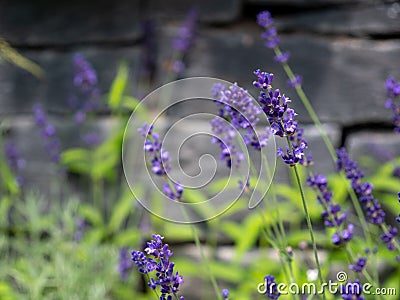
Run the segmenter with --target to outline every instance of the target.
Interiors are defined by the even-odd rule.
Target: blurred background
[[[118,258],[115,251],[122,247],[140,247],[155,227],[170,235],[170,242],[177,246],[177,253],[189,253],[189,259],[180,261],[189,275],[197,272],[190,263],[194,245],[190,243],[190,229],[165,225],[159,220],[151,220],[138,208],[128,217],[131,202],[119,199],[130,197],[120,187],[125,185],[120,166],[120,143],[123,125],[118,118],[128,116],[133,104],[120,113],[108,104],[114,96],[135,103],[156,88],[172,80],[194,76],[215,77],[239,84],[255,96],[252,72],[258,68],[275,74],[274,86],[280,88],[293,99],[293,105],[306,132],[316,163],[316,171],[329,173],[335,170],[335,166],[327,157],[327,150],[309,116],[294,92],[287,84],[286,76],[279,64],[274,61],[272,51],[264,47],[260,28],[255,22],[257,13],[267,9],[273,14],[281,40],[281,48],[291,52],[290,66],[303,77],[303,87],[334,145],[346,146],[353,159],[364,158],[370,169],[399,155],[400,136],[393,133],[390,111],[385,108],[385,80],[391,74],[399,79],[400,37],[400,2],[376,0],[243,0],[185,1],[181,0],[51,1],[0,0],[0,48],[2,60],[0,66],[0,123],[4,139],[11,141],[24,161],[20,173],[23,178],[22,192],[2,189],[7,199],[15,199],[25,192],[22,210],[30,207],[34,212],[38,203],[45,203],[36,214],[26,216],[26,211],[13,218],[9,211],[3,229],[5,249],[16,264],[0,266],[0,299],[54,299],[146,299],[151,297],[143,293],[145,284],[137,275],[132,275],[128,284],[118,281],[116,274],[105,287],[103,273],[95,281],[90,274],[71,275],[67,291],[75,291],[74,296],[54,294],[68,268],[81,270],[88,258],[97,255],[101,261],[93,261],[89,269],[93,273],[100,267],[104,273],[116,273]],[[93,149],[97,141],[117,140],[117,146],[111,142],[118,155],[111,157],[109,165],[91,169],[85,168],[82,156],[92,156],[92,152],[73,152],[61,156],[63,167],[53,161],[38,131],[37,103],[55,128],[59,139],[56,146],[62,151],[69,149]],[[20,257],[25,244],[11,245],[5,237],[21,235],[39,241],[37,253],[45,263],[47,251],[51,252],[51,245],[61,246],[60,257],[50,258],[51,264],[67,264],[66,270],[51,269],[46,272]],[[45,247],[47,235],[58,234],[58,229],[47,230],[49,224],[59,218],[69,224],[73,237],[89,223],[88,246],[80,250],[71,266],[66,263],[69,253],[77,250],[76,245],[64,244],[64,237]],[[76,83],[77,70],[91,70],[79,59],[83,57],[97,73],[90,96],[96,98],[97,103],[91,107],[82,130],[74,102],[88,92]],[[106,199],[100,213],[74,206],[64,211],[52,212],[49,203],[68,202],[70,196],[89,204],[97,194]],[[219,242],[228,249],[217,255],[216,271],[230,285],[237,285],[241,277],[224,272],[223,257],[231,255],[232,240],[222,236]],[[187,299],[208,299],[209,284],[195,286],[189,279],[185,292],[191,296]],[[175,41],[182,33],[182,26],[194,26],[189,45],[177,46]],[[183,163],[191,164],[191,157],[199,157],[205,146],[193,144]],[[172,109],[165,118],[178,119],[185,111]],[[290,181],[284,169],[277,174],[280,182]],[[16,227],[17,220],[31,220],[22,230]],[[53,216],[51,220],[41,220],[41,214]],[[120,203],[119,212],[112,214],[116,203]],[[109,162],[100,152],[97,160]],[[366,155],[373,157],[378,164],[371,164]],[[91,288],[83,288],[79,284],[90,282]],[[210,243],[218,243],[219,234],[215,235]],[[111,245],[100,249],[92,243]],[[123,84],[123,91],[118,95],[118,83]],[[5,212],[13,200],[2,206]],[[244,286],[242,294],[254,287]],[[240,222],[242,215],[233,219]],[[16,52],[31,61],[25,61]],[[124,230],[130,226],[136,230]],[[29,233],[30,228],[38,234]]]

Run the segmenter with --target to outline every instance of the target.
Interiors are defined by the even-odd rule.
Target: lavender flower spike
[[[303,137],[303,130],[298,127],[298,122],[293,118],[297,115],[294,110],[287,106],[292,101],[278,90],[279,89],[273,90],[271,84],[273,79],[273,75],[266,72],[261,72],[259,69],[253,72],[258,78],[252,83],[257,88],[261,89],[258,100],[271,126],[272,133],[281,137],[288,137],[290,141],[290,146],[287,146],[286,149],[278,148],[277,154],[282,157],[285,163],[291,166],[293,166],[299,163],[304,165],[311,164],[311,156],[306,156],[303,150],[307,149],[307,142]]]
[[[362,172],[358,168],[357,163],[351,160],[346,151],[344,147],[336,151],[338,156],[337,165],[338,169],[345,172],[348,179],[351,180],[351,184],[352,188],[355,192],[366,214],[366,218],[368,222],[376,225],[383,224],[385,217],[385,213],[381,207],[377,199],[374,198],[372,193],[373,187],[371,183],[360,181],[364,176]]]
[[[387,79],[385,84],[387,93],[387,98],[385,106],[388,108],[392,109],[393,113],[393,116],[392,121],[395,127],[395,132],[400,133],[400,105],[395,103],[395,101],[400,95],[400,83],[395,80],[393,76],[389,76],[389,78]]]
[[[173,253],[169,249],[168,244],[163,244],[164,237],[153,233],[151,241],[147,242],[147,246],[143,252],[139,251],[132,251],[132,259],[141,274],[155,273],[155,277],[150,278],[148,285],[151,289],[155,290],[159,288],[161,293],[160,300],[169,300],[179,292],[179,286],[184,282],[183,278],[179,273],[174,271],[174,263],[170,261],[170,259]],[[184,300],[183,295],[178,299]]]
[[[40,104],[36,104],[33,108],[36,123],[39,129],[40,134],[45,142],[45,147],[50,157],[50,160],[55,163],[58,164],[60,160],[60,148],[61,144],[60,140],[57,136],[55,127],[47,121],[47,117]]]
[[[21,174],[21,171],[25,168],[26,164],[26,160],[20,157],[18,150],[15,145],[15,144],[10,141],[6,141],[4,147],[6,159],[9,167],[14,173],[16,182],[17,182],[18,186],[22,186],[24,182],[24,180]]]

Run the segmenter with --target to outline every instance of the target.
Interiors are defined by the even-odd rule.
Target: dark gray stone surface
[[[112,47],[108,48],[76,48],[70,51],[56,51],[52,50],[34,51],[22,51],[22,54],[39,64],[47,74],[45,80],[39,80],[27,72],[7,63],[0,65],[0,113],[31,113],[33,104],[39,102],[43,104],[45,109],[60,113],[68,112],[68,99],[74,93],[73,84],[73,73],[72,58],[74,54],[78,52],[84,55],[97,71],[99,84],[102,94],[107,93],[114,78],[119,64],[122,60],[126,60],[131,66],[131,94],[136,93],[137,75],[140,57],[140,49],[137,47],[129,47],[115,48]]]
[[[6,39],[12,44],[36,46],[51,45],[64,45],[74,43],[84,43],[108,41],[109,42],[123,40],[137,40],[140,34],[140,25],[139,25],[141,14],[139,0],[134,0],[118,1],[118,3],[102,0],[96,2],[75,0],[69,1],[64,0],[55,2],[46,0],[31,1],[27,0],[14,1],[8,0],[4,0],[0,2],[0,36]]]
[[[179,20],[179,18],[183,18],[190,8],[196,9],[199,13],[199,17],[200,21],[210,23],[225,23],[234,21],[240,16],[242,5],[242,0],[226,0],[204,1],[197,0],[193,1],[177,0],[166,1],[160,0],[150,0],[145,4],[149,14],[153,17],[162,17],[162,18]]]
[[[337,34],[357,36],[377,35],[381,36],[400,33],[400,5],[398,2],[391,4],[377,4],[375,5],[350,8],[333,8],[296,14],[281,18],[277,18],[277,26],[279,30],[294,31],[303,31],[326,34]]]
[[[347,125],[370,122],[387,122],[391,114],[384,108],[385,96],[384,83],[388,75],[397,73],[397,66],[393,63],[400,53],[400,44],[397,40],[389,41],[371,41],[358,39],[342,38],[331,39],[309,35],[282,35],[282,49],[289,50],[292,55],[290,64],[295,72],[302,75],[304,79],[304,89],[319,117],[324,122],[334,122]],[[258,95],[251,84],[255,77],[251,73],[258,68],[275,74],[274,87],[280,88],[293,99],[293,106],[299,114],[299,119],[305,122],[311,121],[294,91],[286,86],[286,78],[280,65],[274,62],[272,51],[263,47],[261,39],[254,28],[244,26],[239,29],[233,30],[206,30],[202,31],[194,48],[188,58],[189,68],[185,71],[185,76],[202,76],[217,77],[228,81],[235,82],[248,89],[253,96]]]

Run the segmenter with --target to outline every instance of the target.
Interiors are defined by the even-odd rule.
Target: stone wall
[[[325,125],[336,146],[347,145],[355,157],[361,154],[375,154],[373,144],[396,148],[396,140],[391,128],[391,112],[384,108],[385,96],[384,81],[390,73],[399,79],[400,35],[400,3],[396,1],[355,0],[226,0],[204,1],[195,0],[190,2],[200,13],[200,24],[195,44],[187,59],[187,69],[182,76],[203,76],[216,77],[238,83],[252,91],[252,70],[260,68],[276,74],[276,86],[286,90],[299,114],[299,118],[308,129],[314,154],[324,172],[332,170],[333,166],[325,161],[326,151],[308,115],[292,90],[286,87],[286,78],[280,66],[274,62],[272,52],[264,47],[260,35],[261,30],[255,23],[255,15],[265,8],[273,13],[282,41],[282,48],[291,51],[291,67],[304,77],[304,88],[321,120]],[[96,1],[0,0],[0,36],[4,38],[22,54],[39,64],[46,71],[46,78],[40,81],[25,71],[6,63],[0,64],[0,114],[5,120],[4,124],[10,128],[9,134],[15,138],[22,153],[31,163],[32,181],[38,180],[37,170],[46,170],[48,165],[33,127],[32,105],[37,102],[42,103],[56,124],[67,146],[75,144],[72,124],[68,116],[67,101],[72,85],[72,73],[71,58],[74,53],[80,52],[91,62],[97,71],[102,92],[107,92],[119,62],[123,59],[129,62],[131,77],[130,93],[139,96],[147,91],[139,90],[137,82],[144,53],[143,23],[151,19],[156,23],[154,56],[159,63],[151,75],[153,88],[165,82],[163,63],[171,54],[171,39],[190,6],[184,0],[118,0],[114,2],[103,0]],[[102,107],[95,122],[107,129],[111,121]]]

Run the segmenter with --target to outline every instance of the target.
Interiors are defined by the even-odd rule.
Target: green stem
[[[295,164],[293,167],[296,179],[299,189],[301,197],[303,207],[306,218],[308,229],[310,236],[313,248],[314,256],[316,264],[318,271],[318,275],[321,286],[324,282],[318,256],[317,248],[314,235],[311,221],[305,197],[300,178],[297,167]],[[324,293],[323,294],[323,299],[327,299]]]

